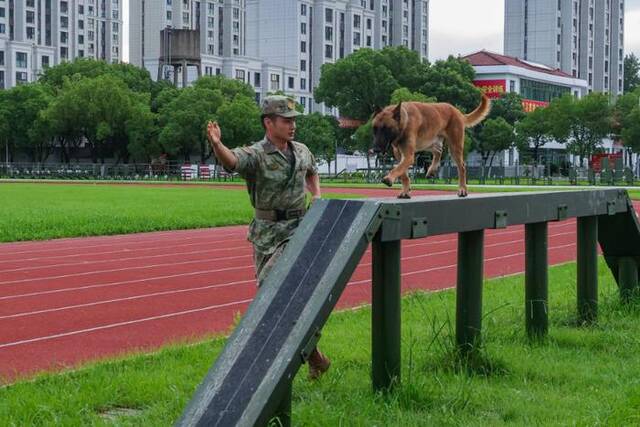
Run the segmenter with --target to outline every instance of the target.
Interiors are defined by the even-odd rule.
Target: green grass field
[[[600,266],[600,316],[597,326],[581,327],[575,325],[575,263],[550,268],[550,335],[544,342],[529,342],[524,335],[523,276],[516,276],[488,281],[484,290],[483,347],[480,361],[473,365],[457,364],[453,350],[455,295],[453,291],[414,294],[403,298],[402,355],[402,384],[387,397],[372,393],[370,379],[370,307],[334,313],[324,330],[320,346],[333,360],[332,369],[317,383],[307,381],[305,365],[294,380],[293,403],[293,425],[332,426],[340,425],[377,426],[598,425],[624,426],[640,424],[640,301],[626,307],[619,305],[616,285],[602,260]],[[224,344],[223,337],[196,344],[170,347],[157,353],[137,356],[97,364],[68,373],[44,375],[31,381],[20,382],[0,389],[0,426],[87,425],[156,426],[171,425],[178,417]]]
[[[121,234],[150,231],[185,229],[243,224],[248,224],[254,216],[245,187],[239,186],[237,190],[222,189],[200,186],[154,186],[72,184],[64,185],[27,183],[12,184],[4,183],[0,185],[0,200],[4,201],[0,206],[0,242],[48,239],[66,237]],[[340,195],[340,197],[358,197],[354,195]],[[337,197],[329,193],[323,197]]]
[[[196,185],[173,186],[169,185],[145,186],[137,185],[67,184],[9,183],[0,183],[0,242],[48,239],[66,237],[119,234],[150,231],[184,229],[243,224],[248,224],[253,216],[246,191],[242,185],[236,190],[215,188]],[[483,186],[470,186],[470,192],[539,191],[549,190],[549,187],[500,188]],[[324,197],[358,197],[353,194],[331,194],[332,185],[324,185]],[[419,188],[455,191],[456,186],[415,186]],[[630,190],[630,196],[640,200],[640,190]],[[357,188],[381,188],[381,185],[353,185]]]

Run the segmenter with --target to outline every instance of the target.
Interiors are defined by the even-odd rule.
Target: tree
[[[159,122],[162,129],[159,136],[159,140],[164,152],[172,156],[182,156],[185,161],[189,161],[192,154],[200,154],[203,161],[207,156],[205,151],[206,137],[206,125],[209,120],[215,120],[217,111],[224,102],[224,95],[218,90],[205,89],[194,86],[180,90],[178,95],[160,109]]]
[[[551,134],[558,142],[566,142],[568,151],[573,154],[578,155],[580,159],[580,166],[583,166],[584,158],[589,157],[601,147],[603,138],[609,135],[612,130],[611,111],[607,95],[599,93],[592,93],[580,99],[568,94],[560,98],[556,98],[547,108],[550,126],[552,130]]]
[[[480,90],[473,85],[473,80],[475,75],[475,71],[469,62],[462,59],[449,56],[448,60],[442,60],[438,61],[426,70],[426,74],[423,78],[425,82],[419,89],[420,92],[430,97],[435,97],[438,102],[446,102],[455,106],[465,112],[469,112],[473,110],[478,106],[481,96]]]
[[[624,61],[624,92],[629,92],[634,90],[640,86],[640,60],[632,53],[625,56]]]
[[[402,88],[396,89],[391,95],[390,104],[397,104],[401,102],[415,101],[416,102],[434,102],[435,98],[427,96],[419,92],[413,92],[403,86]]]
[[[539,151],[542,146],[553,140],[552,135],[553,131],[549,123],[549,118],[550,110],[543,108],[537,108],[528,114],[516,124],[515,128],[517,137],[515,142],[519,152],[523,154],[531,150],[534,164],[537,165],[539,161]]]
[[[12,146],[26,154],[32,162],[40,163],[45,161],[49,156],[53,147],[53,136],[50,124],[43,112],[48,106],[51,101],[51,91],[49,87],[40,83],[32,83],[30,84],[17,86],[9,90],[7,94],[8,107],[6,111],[6,117],[11,128],[9,139],[12,139]]]
[[[46,68],[40,78],[39,82],[49,85],[57,90],[62,89],[66,80],[84,78],[95,78],[107,74],[114,76],[123,81],[130,90],[140,93],[151,93],[156,84],[153,82],[149,73],[146,69],[129,64],[123,63],[118,63],[110,64],[101,60],[96,60],[89,58],[77,58],[73,61],[67,61],[53,67]]]
[[[231,101],[238,95],[242,95],[250,99],[255,99],[255,90],[249,85],[238,80],[227,78],[221,75],[217,76],[203,76],[196,81],[193,86],[196,89],[205,89],[215,91],[219,91],[223,96],[226,101]]]
[[[499,152],[511,148],[515,141],[515,136],[513,126],[507,122],[504,118],[499,117],[494,119],[487,119],[479,136],[474,145],[475,150],[479,152],[482,158],[483,170],[489,165],[489,176],[495,155]]]
[[[388,105],[391,93],[400,86],[390,70],[385,66],[385,59],[380,51],[369,49],[360,49],[352,54],[333,63],[322,64],[320,81],[314,92],[316,102],[323,102],[330,107],[338,107],[343,115],[357,120],[368,120],[377,107]]]
[[[261,111],[253,99],[248,97],[239,92],[232,100],[224,103],[216,112],[216,116],[220,126],[224,143],[227,147],[231,148],[249,144],[259,140],[264,136],[264,130],[260,122]]]
[[[121,79],[111,74],[104,74],[94,78],[85,78],[67,79],[57,96],[48,115],[55,128],[64,130],[69,135],[81,134],[86,140],[91,150],[92,160],[104,162],[105,158],[114,154],[120,159],[128,162],[128,130],[127,126],[141,110],[148,111],[150,94],[132,92]]]
[[[494,119],[500,117],[504,119],[508,123],[513,126],[519,121],[524,118],[526,114],[523,109],[522,102],[522,98],[517,92],[509,92],[502,95],[500,98],[492,100],[491,110],[488,116],[489,119]]]
[[[330,165],[335,158],[336,133],[335,133],[337,126],[335,117],[329,116],[325,116],[319,113],[313,113],[308,115],[300,116],[297,120],[296,140],[305,144],[317,158],[322,159]]]

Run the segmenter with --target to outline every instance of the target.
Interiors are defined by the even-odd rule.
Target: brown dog
[[[442,154],[444,140],[448,143],[451,155],[457,166],[459,179],[458,196],[463,197],[467,196],[466,177],[466,169],[463,152],[465,128],[474,126],[481,122],[489,113],[491,106],[490,100],[483,93],[480,105],[472,113],[465,115],[449,103],[440,103],[402,102],[396,106],[387,106],[375,115],[372,122],[374,135],[374,152],[386,152],[392,146],[394,156],[399,162],[381,181],[389,187],[400,177],[403,188],[398,198],[410,198],[410,182],[407,171],[414,162],[416,152],[429,151],[433,152],[433,160],[427,172],[427,176],[433,175],[438,169]]]

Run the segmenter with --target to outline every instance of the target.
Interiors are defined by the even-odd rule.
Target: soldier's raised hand
[[[210,144],[212,148],[216,145],[221,144],[221,131],[219,126],[216,121],[213,122],[209,121],[207,127],[207,137]]]

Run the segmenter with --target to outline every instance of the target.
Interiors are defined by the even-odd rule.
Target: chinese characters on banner
[[[476,80],[473,84],[477,87],[486,95],[491,99],[500,98],[506,91],[506,80]],[[548,102],[523,99],[522,103],[524,112],[530,112],[540,107],[544,107],[548,106]]]
[[[501,97],[506,91],[506,80],[474,80],[474,85],[480,89],[488,98],[493,99]]]

